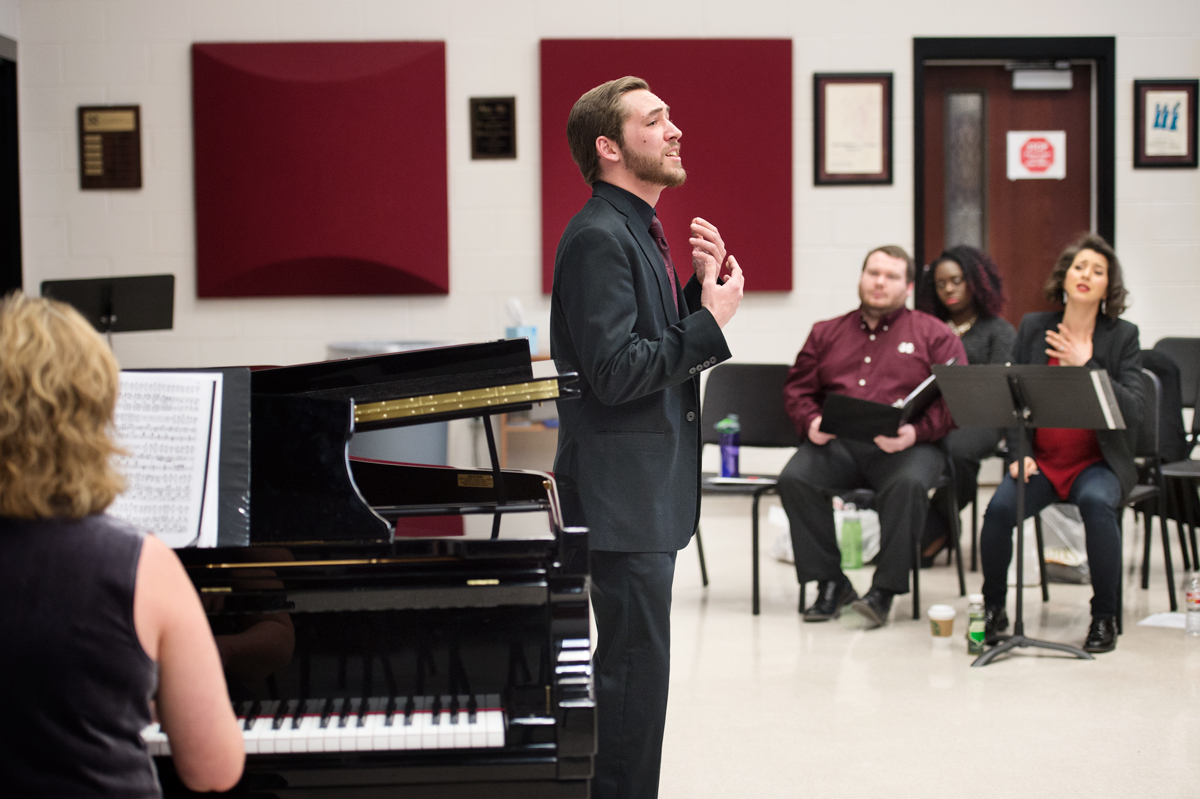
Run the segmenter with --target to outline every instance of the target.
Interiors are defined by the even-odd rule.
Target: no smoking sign
[[[1065,131],[1008,131],[1007,136],[1007,176],[1010,180],[1031,179],[1064,179],[1066,175],[1066,142]]]

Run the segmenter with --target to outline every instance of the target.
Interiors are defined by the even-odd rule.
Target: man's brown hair
[[[1108,281],[1107,293],[1100,311],[1115,320],[1126,309],[1128,293],[1124,285],[1122,269],[1118,258],[1112,246],[1102,237],[1093,233],[1084,233],[1062,251],[1044,286],[1044,295],[1048,301],[1065,305],[1063,292],[1066,274],[1077,255],[1084,249],[1091,250],[1105,257],[1108,263],[1107,277]]]
[[[567,136],[573,160],[579,167],[585,181],[590,185],[601,179],[600,161],[595,142],[599,136],[604,136],[623,147],[623,126],[629,116],[629,110],[623,100],[624,94],[636,90],[650,90],[647,82],[637,77],[626,76],[600,85],[582,95],[572,108],[567,121]]]
[[[877,252],[881,252],[891,257],[899,259],[904,261],[906,265],[906,283],[911,286],[915,280],[915,263],[912,257],[902,248],[896,245],[884,245],[871,250],[864,259],[863,266],[861,271],[865,271],[866,266],[870,256]]]

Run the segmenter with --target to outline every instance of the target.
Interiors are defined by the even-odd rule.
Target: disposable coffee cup
[[[948,646],[953,633],[954,619],[957,611],[950,605],[932,605],[928,611],[931,627],[931,634],[935,645]]]

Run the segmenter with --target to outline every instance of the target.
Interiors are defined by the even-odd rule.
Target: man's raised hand
[[[735,258],[731,254],[726,260],[731,272],[723,284],[718,284],[717,277],[720,270],[711,255],[706,255],[702,281],[701,305],[710,311],[720,327],[724,328],[737,311],[743,295],[744,279],[742,271]],[[697,275],[701,274],[698,269]]]

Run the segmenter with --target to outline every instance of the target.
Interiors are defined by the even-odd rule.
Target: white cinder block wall
[[[1165,335],[1200,335],[1200,171],[1134,171],[1131,166],[1132,84],[1133,78],[1200,77],[1200,4],[1192,0],[1148,0],[1139,3],[1018,0],[1002,3],[780,0],[695,0],[687,3],[634,0],[606,4],[537,0],[0,0],[0,32],[19,41],[22,190],[26,288],[34,292],[44,279],[168,272],[177,274],[176,330],[117,336],[114,346],[123,364],[132,367],[301,362],[323,358],[327,342],[356,339],[426,339],[463,342],[499,337],[506,322],[505,300],[517,295],[542,331],[548,326],[549,305],[540,288],[538,40],[544,37],[792,37],[794,41],[794,290],[788,294],[750,294],[728,332],[736,360],[790,362],[813,322],[852,308],[857,271],[867,248],[888,241],[913,246],[911,40],[914,36],[1117,35],[1117,239],[1135,302],[1127,317],[1140,325],[1145,346]],[[189,49],[193,41],[349,40],[360,39],[441,39],[447,41],[451,294],[447,297],[207,300],[195,299]],[[811,76],[814,71],[891,71],[895,77],[895,184],[888,187],[814,189],[811,174]],[[78,187],[75,123],[76,105],[140,103],[143,116],[144,187],[141,191],[81,192]],[[471,162],[467,136],[467,97],[497,95],[517,96],[519,159],[505,162]],[[672,109],[683,128],[709,124],[704,107]],[[756,120],[746,119],[731,131],[755,148]],[[763,152],[762,168],[771,169],[778,154]]]

